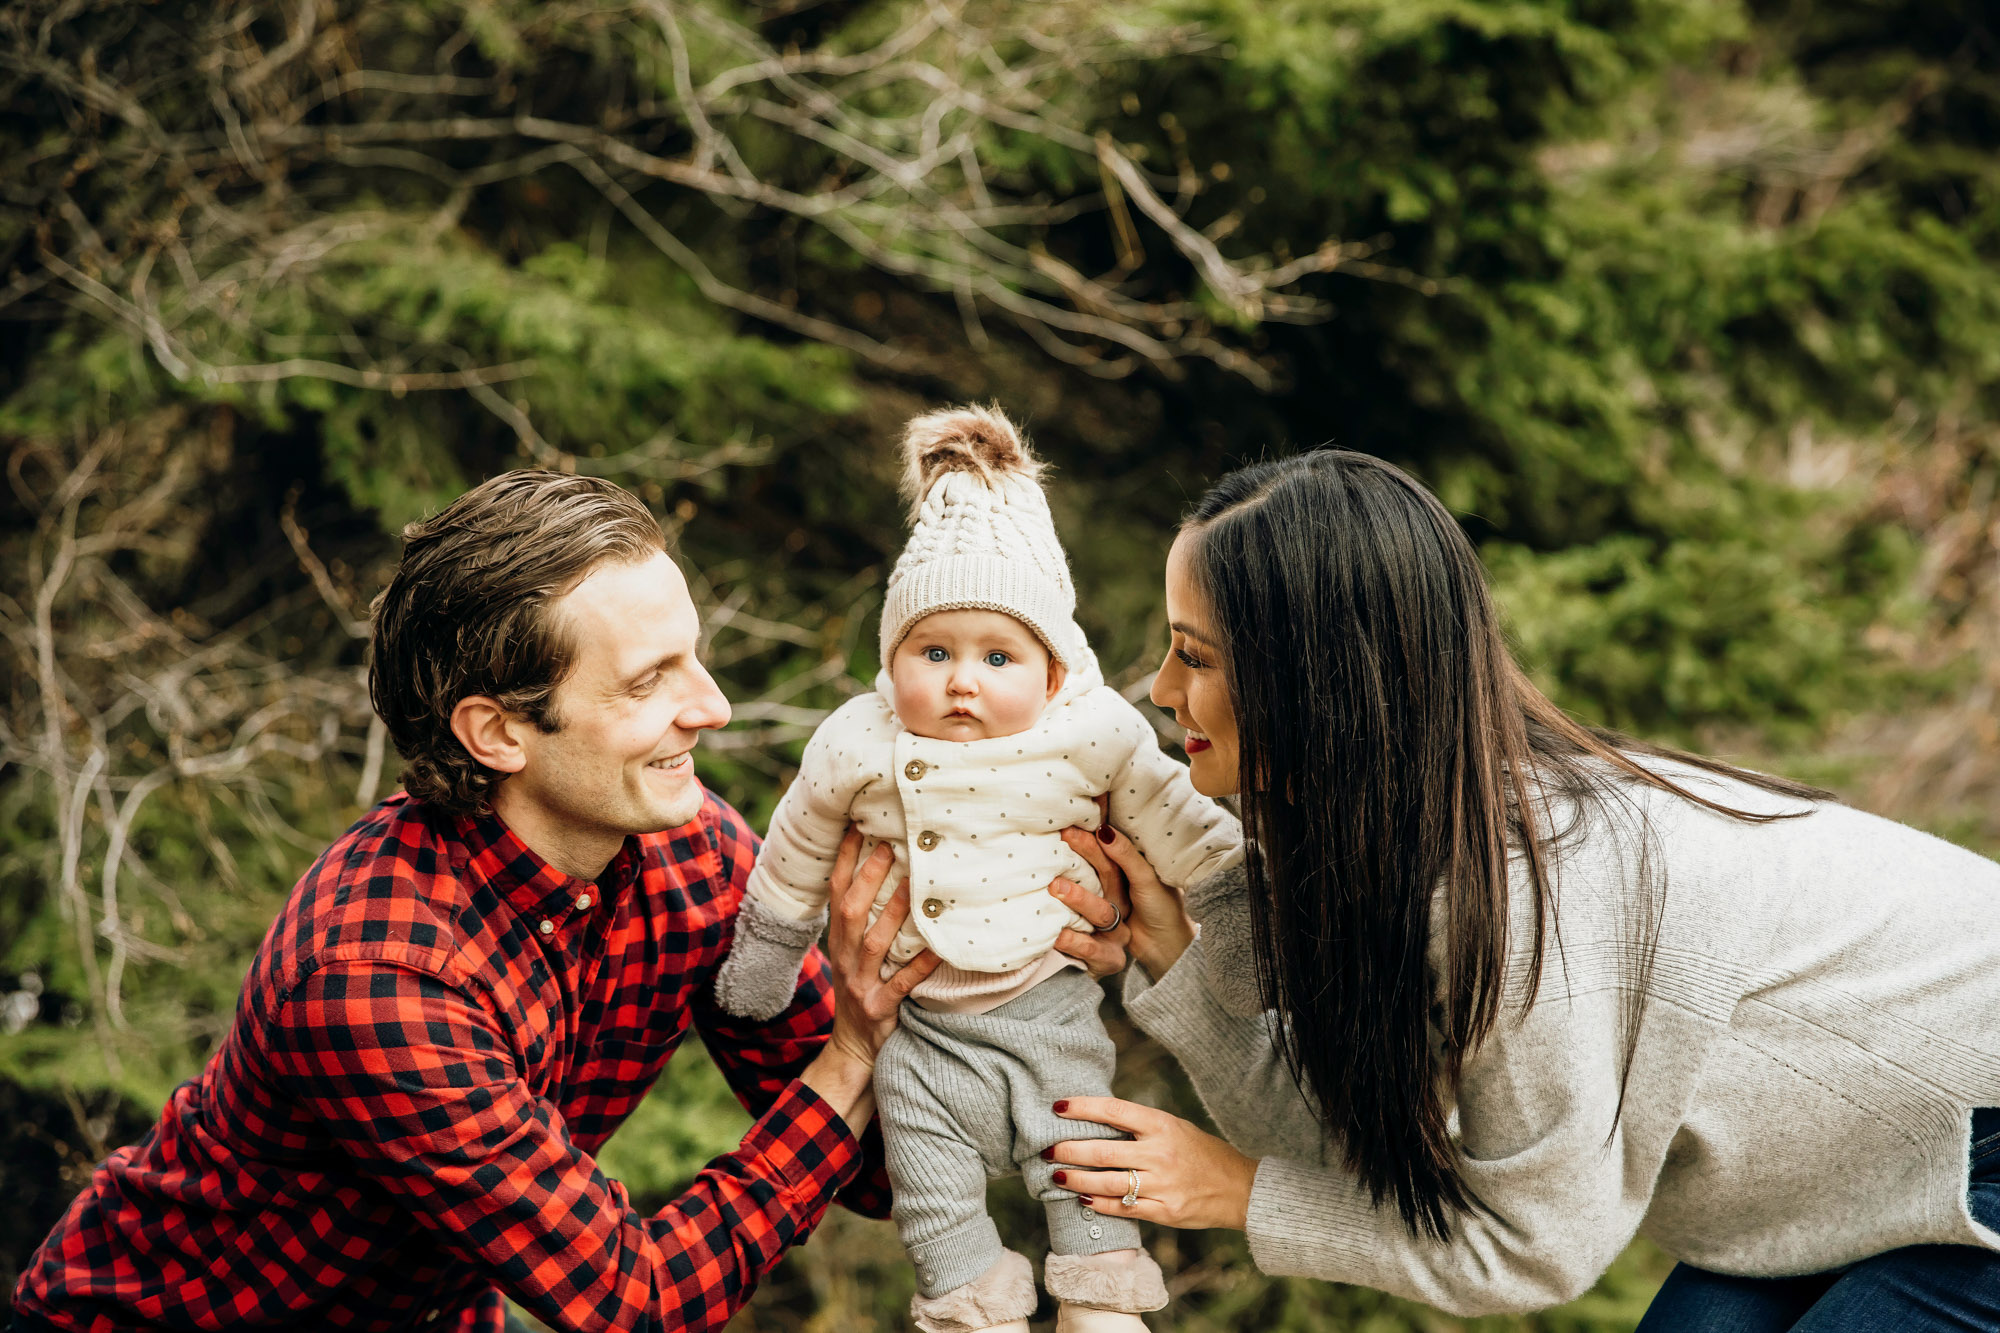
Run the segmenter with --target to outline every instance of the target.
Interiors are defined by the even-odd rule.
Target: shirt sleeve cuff
[[[741,1151],[763,1164],[778,1181],[788,1205],[818,1215],[836,1193],[861,1168],[862,1145],[833,1106],[798,1079],[789,1083],[743,1137]]]

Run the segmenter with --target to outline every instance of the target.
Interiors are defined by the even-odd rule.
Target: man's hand
[[[894,863],[890,847],[881,843],[857,869],[862,835],[851,827],[841,845],[830,883],[830,921],[827,945],[835,997],[835,1021],[827,1046],[801,1074],[801,1081],[833,1105],[857,1134],[873,1114],[872,1073],[877,1053],[896,1025],[899,1005],[942,961],[927,949],[884,981],[880,966],[909,912],[908,883],[900,884],[872,928],[866,921],[876,896]]]

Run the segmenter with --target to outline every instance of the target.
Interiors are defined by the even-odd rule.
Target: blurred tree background
[[[1051,491],[1101,657],[1136,692],[1163,646],[1158,576],[1179,509],[1235,462],[1328,440],[1395,459],[1440,491],[1482,547],[1523,653],[1557,697],[1585,717],[1783,768],[1984,849],[1999,845],[2000,563],[2000,25],[1970,0],[484,0],[18,0],[0,12],[0,532],[0,1275],[6,1285],[101,1154],[137,1135],[224,1033],[247,959],[298,872],[397,777],[362,684],[366,605],[395,559],[399,526],[501,468],[534,464],[612,476],[652,503],[679,539],[738,723],[702,749],[703,776],[762,826],[812,724],[873,674],[871,621],[902,531],[890,449],[905,416],[945,402],[995,399],[1026,422],[1057,470]],[[1365,1292],[1255,1275],[1240,1236],[1156,1233],[1177,1297],[1158,1329],[1630,1329],[1666,1264],[1641,1243],[1579,1304],[1537,1317],[1461,1322]],[[738,1317],[740,1330],[898,1329],[911,1284],[889,1227],[836,1214]],[[644,1199],[661,1200],[746,1124],[698,1050],[687,1050],[605,1159]],[[1193,1110],[1170,1063],[1127,1031],[1123,1080],[1134,1096]],[[1006,1183],[993,1201],[1032,1253],[1035,1211]]]

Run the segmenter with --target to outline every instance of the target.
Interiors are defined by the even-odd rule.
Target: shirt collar
[[[559,910],[587,892],[603,902],[616,902],[637,882],[644,861],[641,839],[627,835],[619,852],[593,882],[567,874],[548,863],[530,848],[497,814],[489,812],[475,816],[456,815],[458,838],[466,852],[468,868],[473,875],[491,885],[500,898],[523,915]]]

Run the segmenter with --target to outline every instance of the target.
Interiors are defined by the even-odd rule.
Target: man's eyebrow
[[[619,681],[619,688],[628,688],[637,684],[653,673],[671,666],[684,659],[687,655],[686,650],[675,650],[645,665]]]
[[[1182,622],[1176,621],[1170,621],[1170,629],[1191,638],[1198,639],[1205,643],[1212,645],[1216,642],[1202,630]]]

